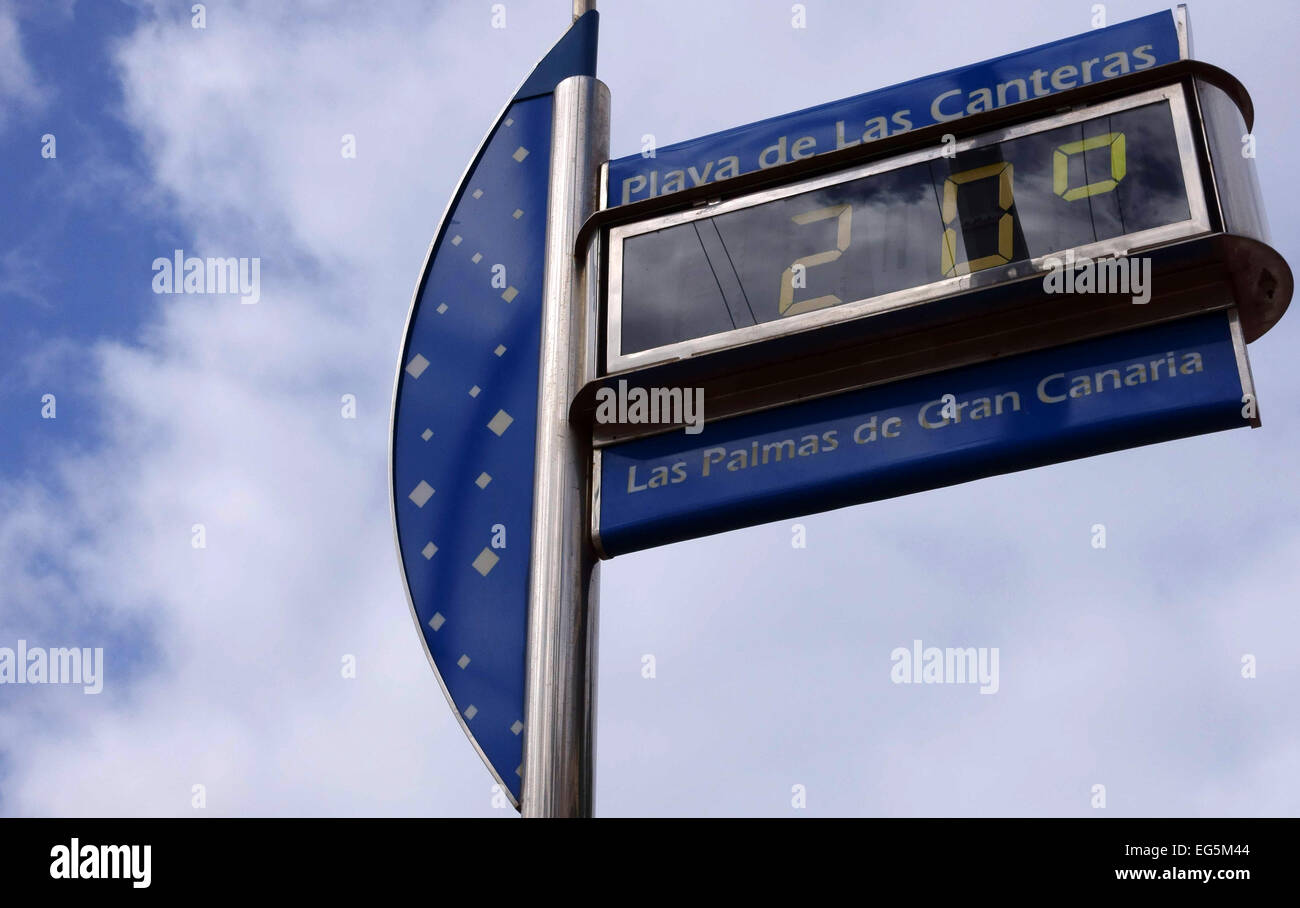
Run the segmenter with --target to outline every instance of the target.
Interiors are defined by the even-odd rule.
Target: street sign
[[[699,435],[672,432],[604,448],[598,455],[596,541],[604,557],[746,526],[940,487],[998,474],[1186,436],[1252,425],[1247,403],[1254,398],[1240,329],[1221,312],[707,424]]]
[[[513,804],[520,803],[525,713],[525,666],[543,286],[554,88],[567,76],[595,74],[597,13],[580,17],[528,77],[496,120],[457,188],[432,241],[412,303],[395,385],[391,448],[392,503],[398,549],[411,610],[438,679],[462,727]]]
[[[594,442],[592,539],[603,557],[717,532],[1187,435],[1258,423],[1245,346],[1277,323],[1292,296],[1291,269],[1270,246],[1253,160],[1241,152],[1254,112],[1244,88],[1223,70],[1189,59],[1186,11],[1181,8],[868,94],[609,163],[607,207],[588,225],[607,262],[602,372],[575,401],[574,418],[590,423]],[[1100,382],[1118,359],[1177,352],[1199,344],[1194,370],[1130,382],[1063,397],[1024,383],[1074,368]],[[689,435],[647,410],[597,404],[640,394],[646,402],[702,401],[704,433]],[[897,107],[904,125],[843,143],[844,118]],[[959,411],[941,423],[926,408],[947,393]],[[925,97],[928,119],[912,110]]]
[[[623,205],[704,185],[929,126],[1098,83],[1189,57],[1185,7],[1181,7],[1098,29],[1044,45],[848,98],[655,149],[654,157],[638,154],[612,160],[609,167],[607,205]]]

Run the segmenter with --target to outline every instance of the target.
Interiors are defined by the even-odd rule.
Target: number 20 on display
[[[950,175],[944,180],[941,212],[944,229],[941,240],[940,269],[944,277],[960,276],[1013,261],[1013,220],[1009,210],[1014,203],[1013,166],[1008,162],[995,162]],[[1113,191],[1126,174],[1126,148],[1124,132],[1111,132],[1058,146],[1053,153],[1053,192],[1068,202]],[[998,207],[1003,212],[998,221],[997,253],[966,261],[956,261],[956,239],[957,197],[961,186],[981,180],[998,179]],[[852,205],[841,204],[816,209],[793,216],[792,220],[799,226],[831,219],[836,219],[836,248],[815,253],[798,259],[782,273],[777,312],[782,316],[790,316],[840,304],[843,300],[834,293],[799,301],[794,300],[795,272],[835,261],[849,248],[852,230]],[[1070,156],[1107,146],[1109,150],[1109,177],[1081,186],[1069,187],[1068,164]]]

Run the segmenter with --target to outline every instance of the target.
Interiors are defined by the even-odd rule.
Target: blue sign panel
[[[674,432],[604,448],[601,452],[598,541],[607,556],[765,522],[946,486],[984,477],[1197,434],[1251,425],[1243,415],[1243,386],[1227,315],[1220,312],[707,424],[699,435]]]
[[[525,649],[545,242],[554,86],[570,75],[594,75],[598,15],[593,10],[579,19],[525,82],[494,125],[456,191],[432,243],[408,322],[395,393],[391,467],[398,548],[412,609],[436,674],[459,720],[505,792],[517,806],[521,785],[525,681]]]
[[[979,63],[657,149],[654,158],[636,154],[609,162],[607,205],[614,206],[647,199],[944,122],[1177,61],[1183,57],[1175,17],[1186,13],[1180,7]]]

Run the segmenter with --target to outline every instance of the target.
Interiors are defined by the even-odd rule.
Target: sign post
[[[579,228],[598,206],[600,169],[609,156],[609,91],[592,76],[573,76],[561,82],[555,91],[542,334],[527,647],[527,682],[522,809],[523,817],[592,815],[598,567],[588,530],[590,518],[587,489],[592,440],[569,424],[569,405],[583,385],[595,377],[594,341],[598,274],[576,258],[574,250]],[[594,6],[594,0],[575,3],[575,20]]]

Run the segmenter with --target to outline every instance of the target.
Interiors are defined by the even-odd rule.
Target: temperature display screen
[[[621,236],[616,336],[623,356],[806,314],[1185,221],[1192,217],[1173,111],[1167,99],[992,142],[983,143],[909,163],[815,188],[717,213],[663,218],[668,226],[643,231],[639,225]]]

